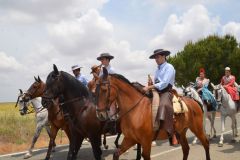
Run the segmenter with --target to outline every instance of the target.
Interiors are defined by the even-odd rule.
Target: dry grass
[[[20,151],[25,150],[28,148],[31,143],[31,141],[35,131],[35,113],[30,114],[22,116],[20,114],[17,107],[16,109],[15,107],[15,103],[0,103],[0,124],[1,122],[0,129],[0,154],[8,153],[16,151]],[[37,147],[43,147],[47,146],[49,139],[45,129],[44,129],[41,134],[37,143],[36,144]],[[60,132],[55,142],[59,143],[61,139]],[[66,143],[67,141],[65,134],[63,132],[63,142]]]

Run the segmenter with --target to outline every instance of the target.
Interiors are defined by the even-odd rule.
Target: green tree
[[[190,41],[185,46],[183,50],[179,52],[175,55],[169,58],[169,62],[173,64],[176,70],[176,82],[180,85],[187,85],[191,81],[195,81],[195,79],[199,74],[199,69],[204,68],[206,72],[206,76],[214,83],[216,84],[220,83],[221,78],[224,74],[224,69],[227,65],[231,68],[232,72],[236,77],[237,81],[240,80],[240,73],[239,75],[240,67],[240,49],[238,45],[237,41],[235,37],[230,35],[221,36],[215,35],[211,35],[206,38],[200,40],[194,43]]]

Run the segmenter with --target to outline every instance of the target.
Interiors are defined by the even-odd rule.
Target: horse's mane
[[[122,75],[118,74],[109,74],[112,76],[123,81],[131,86],[135,89],[140,93],[144,95],[144,94],[149,97],[151,98],[152,97],[152,93],[148,92],[146,94],[143,90],[144,85],[140,84],[142,83],[136,82],[131,82],[126,78]]]
[[[68,73],[63,71],[60,71],[59,73],[63,78],[63,82],[65,86],[66,87],[70,88],[72,93],[77,95],[81,97],[89,97],[89,92],[86,86],[74,77]],[[47,79],[53,75],[54,75],[54,71],[49,74]]]

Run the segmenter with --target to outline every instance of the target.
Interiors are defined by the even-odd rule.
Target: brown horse
[[[143,150],[142,153],[144,160],[150,160],[151,146],[151,142],[157,137],[164,137],[157,135],[165,132],[163,131],[157,132],[153,130],[152,119],[151,103],[151,99],[150,99],[140,92],[124,77],[120,75],[116,74],[108,75],[107,69],[103,69],[103,77],[100,78],[99,85],[97,88],[97,110],[100,120],[108,119],[106,112],[112,102],[116,100],[118,104],[120,110],[119,115],[120,113],[121,120],[120,124],[122,132],[124,136],[120,149],[117,149],[113,156],[113,160],[118,160],[120,155],[127,151],[131,147],[137,143],[141,144]],[[188,112],[181,114],[174,114],[174,127],[179,137],[183,152],[183,160],[187,160],[189,152],[189,146],[187,141],[186,134],[188,128],[198,137],[204,147],[206,155],[206,159],[210,160],[209,147],[209,141],[204,133],[203,126],[203,114],[201,109],[197,102],[189,98],[182,97],[188,108]]]
[[[64,116],[60,109],[58,104],[53,105],[53,106],[48,108],[48,119],[50,123],[51,128],[50,133],[50,139],[47,154],[45,160],[48,160],[50,157],[52,150],[55,145],[54,141],[59,130],[60,129],[64,130],[64,131],[69,139],[70,135],[70,133],[68,123],[64,120]],[[41,80],[39,76],[37,77],[39,78],[33,77],[35,78],[35,82],[30,86],[26,93],[24,97],[24,99],[28,100],[33,99],[37,97],[42,97],[43,93],[45,89],[45,83]]]

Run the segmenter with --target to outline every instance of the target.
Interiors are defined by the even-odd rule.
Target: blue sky
[[[19,88],[26,90],[33,81],[33,76],[39,75],[44,80],[51,69],[54,62],[60,69],[71,73],[71,65],[78,64],[83,66],[82,72],[91,80],[90,70],[91,66],[99,63],[95,58],[102,52],[109,52],[116,57],[111,63],[117,71],[133,81],[137,80],[145,84],[149,73],[153,76],[156,66],[155,62],[148,59],[148,57],[154,49],[162,48],[170,50],[174,55],[178,51],[182,50],[187,41],[196,41],[211,34],[216,34],[223,35],[230,32],[240,41],[240,18],[239,13],[240,2],[236,0],[145,0],[36,0],[27,0],[23,1],[15,0],[0,0],[0,89],[0,102],[9,101],[15,101]]]

